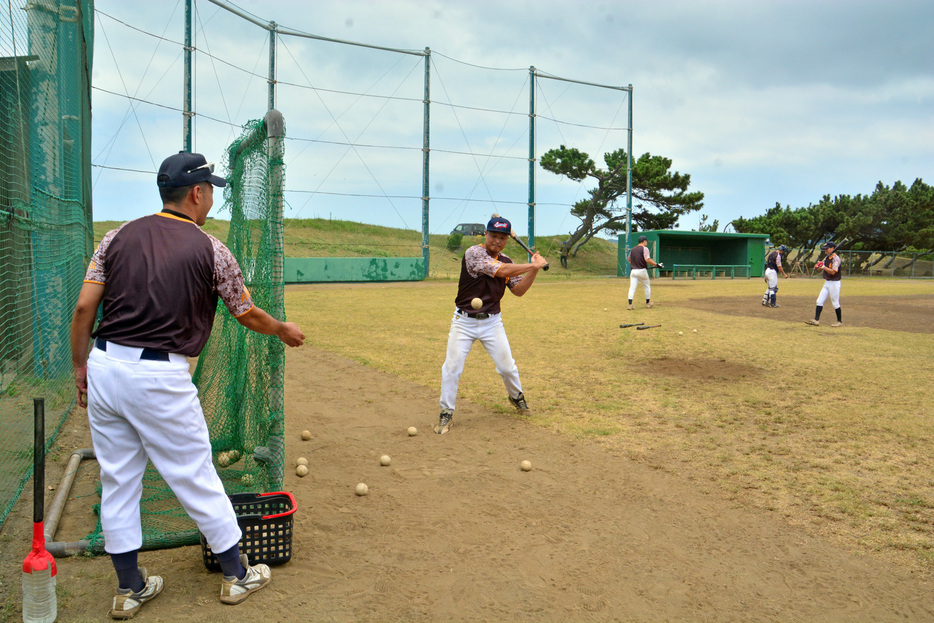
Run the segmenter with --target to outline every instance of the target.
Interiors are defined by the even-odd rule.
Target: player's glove
[[[822,261],[818,261],[814,266],[815,270],[823,268],[824,265]]]
[[[657,263],[655,268],[664,269],[664,264],[660,263]]]

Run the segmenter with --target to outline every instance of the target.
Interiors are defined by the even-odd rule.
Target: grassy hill
[[[285,224],[285,257],[421,257],[421,232],[338,220],[318,219],[286,219]],[[570,258],[568,269],[561,268],[558,255],[561,241],[567,236],[536,236],[536,247],[552,264],[548,273],[540,273],[539,278],[577,278],[615,276],[617,271],[617,245],[606,240],[596,238],[587,243],[574,258]],[[430,235],[429,278],[445,279],[458,277],[460,268],[460,259],[468,246],[482,241],[482,237],[464,238],[460,248],[453,250],[446,249],[448,235]],[[203,229],[223,241],[227,240],[230,222],[225,220],[209,219]],[[514,241],[510,241],[504,252],[519,263],[525,261],[527,254]],[[106,232],[121,224],[113,221],[94,222],[95,245]]]

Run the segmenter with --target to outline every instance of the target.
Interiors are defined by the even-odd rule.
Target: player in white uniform
[[[786,279],[789,277],[783,268],[782,261],[786,255],[788,250],[786,245],[781,245],[778,249],[771,252],[766,259],[766,266],[764,278],[767,284],[767,289],[762,300],[762,305],[774,308],[781,307],[777,302],[778,278],[779,269]]]
[[[822,271],[825,281],[817,300],[814,319],[805,321],[809,325],[819,326],[819,321],[825,301],[829,297],[834,308],[836,316],[836,321],[832,323],[831,327],[842,327],[842,313],[840,301],[841,277],[841,257],[835,253],[836,243],[831,241],[824,243],[821,247],[827,255],[824,260],[818,263],[814,268]]]
[[[434,429],[439,435],[448,432],[453,420],[457,391],[465,360],[474,342],[479,340],[494,361],[498,373],[502,376],[510,402],[521,413],[528,413],[529,409],[522,390],[519,375],[501,319],[500,302],[507,286],[515,296],[522,296],[531,286],[539,270],[546,265],[545,259],[535,252],[529,264],[516,264],[501,251],[506,246],[511,230],[511,223],[503,217],[495,217],[488,222],[484,243],[468,248],[463,257],[458,289],[442,374],[439,424]],[[472,308],[471,303],[476,297],[483,302],[479,309]]]
[[[278,321],[254,305],[235,259],[220,241],[200,230],[213,204],[213,187],[226,185],[201,154],[179,152],[163,161],[157,179],[164,208],[160,213],[131,221],[105,235],[93,256],[72,318],[71,343],[79,404],[87,409],[102,487],[100,515],[106,550],[111,556],[119,583],[110,614],[115,619],[131,618],[163,589],[163,578],[149,575],[136,564],[142,541],[140,506],[143,473],[150,459],[215,552],[224,573],[220,602],[235,605],[271,581],[268,565],[250,565],[238,546],[241,536],[235,512],[212,463],[211,444],[195,386],[190,378],[188,357],[198,356],[210,334],[219,296],[242,325],[259,333],[276,336],[288,346],[300,346],[305,338],[297,324]],[[101,321],[92,333],[99,304],[104,303]]]
[[[651,300],[651,289],[648,271],[648,266],[664,268],[663,264],[657,263],[651,259],[646,236],[642,235],[638,238],[638,243],[629,253],[627,261],[630,265],[630,287],[628,297],[628,310],[634,310],[633,300],[638,284],[643,286],[647,309],[653,307]]]

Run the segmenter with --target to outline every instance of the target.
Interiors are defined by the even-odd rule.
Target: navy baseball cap
[[[647,237],[643,235],[641,235],[638,240],[639,243],[646,241],[647,241]]]
[[[508,235],[510,234],[512,230],[510,221],[501,217],[493,217],[487,224],[486,230],[489,231],[504,233]]]
[[[213,175],[214,169],[214,163],[208,163],[202,154],[181,151],[163,160],[157,176],[157,186],[162,187],[184,187],[204,182],[208,182],[217,187],[227,186],[224,178]]]
[[[836,248],[836,243],[832,241],[828,241],[823,244],[821,248],[825,250],[829,248]]]

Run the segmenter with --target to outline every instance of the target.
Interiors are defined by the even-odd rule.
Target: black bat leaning
[[[640,323],[623,324],[619,325],[620,328],[639,327],[637,326],[644,325],[644,322],[638,322]]]
[[[663,326],[660,324],[657,325],[651,325],[639,326],[638,325],[637,330],[643,330]]]

